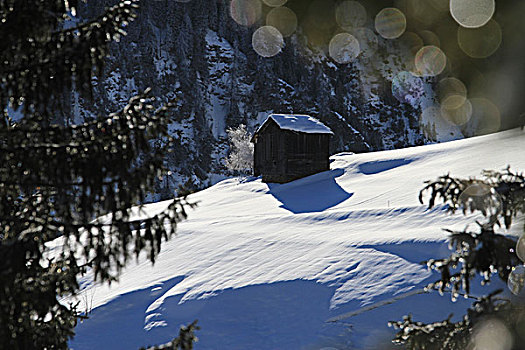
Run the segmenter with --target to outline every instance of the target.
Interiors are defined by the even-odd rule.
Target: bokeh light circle
[[[418,33],[418,34],[422,39],[425,45],[431,45],[439,47],[441,46],[440,40],[437,34],[429,30],[424,30],[419,32]]]
[[[466,96],[458,94],[448,94],[450,95],[446,95],[441,101],[441,104],[444,109],[448,110],[452,110],[460,108],[466,101]]]
[[[493,54],[499,47],[502,41],[502,32],[498,23],[491,19],[486,25],[480,28],[471,29],[460,27],[459,26],[457,35],[459,47],[469,56],[475,58],[486,58]]]
[[[466,124],[471,119],[472,115],[472,111],[473,107],[469,99],[465,99],[465,101],[459,106],[454,103],[446,102],[441,105],[441,114],[444,119],[451,124],[458,126]]]
[[[359,2],[355,1],[344,1],[338,5],[336,9],[336,20],[340,27],[344,29],[355,27],[359,27],[363,26],[366,22],[367,18],[367,13],[365,8]]]
[[[283,37],[279,30],[271,26],[262,26],[255,31],[252,36],[252,44],[253,48],[260,56],[267,57],[272,57],[280,53],[284,46],[284,42]]]
[[[420,77],[415,76],[409,72],[405,71],[402,71],[396,75],[392,81],[392,94],[399,102],[403,103],[407,103],[414,104],[423,96],[424,92],[424,84]]]
[[[230,4],[230,14],[232,18],[236,22],[241,25],[246,26],[250,26],[260,19],[262,12],[262,5],[260,0],[232,0]]]
[[[407,71],[416,76],[423,76],[417,72],[415,65],[415,57],[416,53],[420,50],[423,45],[423,41],[416,33],[412,32],[406,31],[401,37],[396,40],[396,45],[401,49],[397,55],[397,57],[394,62],[394,65],[399,67],[393,69],[395,71],[394,75],[399,73],[401,71]]]
[[[266,20],[266,24],[274,27],[280,31],[283,37],[287,37],[293,34],[297,28],[298,23],[296,14],[290,9],[286,7],[278,7],[271,10],[267,15]]]
[[[286,0],[263,0],[263,2],[267,5],[271,7],[277,7],[282,6],[288,1]]]
[[[358,28],[354,28],[349,32],[358,40],[360,48],[361,54],[360,52],[360,57],[371,58],[376,52],[378,48],[378,37],[371,29],[363,27]]]
[[[406,18],[402,11],[396,8],[383,8],[377,15],[375,19],[375,27],[377,32],[383,37],[387,39],[395,39],[401,36],[404,32],[406,28]]]
[[[474,331],[472,335],[471,344],[465,348],[467,349],[482,350],[512,350],[514,343],[512,334],[504,323],[499,319],[495,318],[482,320],[474,326]]]
[[[474,135],[482,135],[496,132],[500,130],[501,122],[501,115],[499,110],[497,106],[489,100],[485,98],[473,98],[470,100],[473,106],[472,123],[474,130],[472,130]]]
[[[522,264],[517,266],[513,267],[508,277],[507,284],[508,287],[511,292],[515,295],[519,295],[523,289],[525,282],[525,268]]]
[[[358,40],[352,35],[348,33],[341,33],[334,36],[330,42],[329,47],[329,53],[332,58],[337,62],[342,64],[351,62],[359,55],[360,51],[360,46]]]
[[[495,11],[495,0],[450,0],[450,12],[455,21],[463,27],[468,28],[479,28],[486,24],[492,17]]]
[[[447,60],[446,56],[441,49],[435,46],[423,46],[417,53],[415,57],[415,63],[416,71],[420,74],[424,76],[436,76],[442,73],[446,66]]]
[[[460,107],[466,101],[467,97],[467,89],[463,82],[456,78],[452,77],[448,77],[441,80],[439,82],[436,89],[436,94],[439,101],[445,108],[450,109],[454,109]]]
[[[413,32],[407,31],[399,38],[399,40],[404,47],[410,51],[412,55],[415,55],[423,46],[423,41],[420,37],[420,36]]]
[[[474,183],[468,186],[460,195],[458,199],[458,205],[463,212],[473,212],[477,211],[482,212],[491,223],[495,222],[497,219],[497,215],[502,211],[502,201],[499,195],[493,190],[491,186],[485,183],[480,182],[478,183]]]
[[[474,183],[470,185],[461,193],[459,198],[460,202],[463,202],[468,201],[473,197],[479,197],[484,196],[482,197],[489,195],[491,192],[491,187],[487,184],[480,182],[476,183]]]
[[[524,233],[519,239],[516,245],[516,254],[521,261],[525,263],[525,234]]]

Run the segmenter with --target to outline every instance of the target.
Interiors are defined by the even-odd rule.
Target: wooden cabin
[[[307,115],[293,115],[271,114],[262,124],[255,133],[251,140],[254,145],[254,176],[262,175],[262,182],[283,183],[320,172],[329,170],[329,142],[333,132],[326,126],[318,120]]]

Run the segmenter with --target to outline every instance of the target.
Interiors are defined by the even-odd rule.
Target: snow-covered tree
[[[231,128],[227,129],[230,146],[230,152],[228,157],[225,162],[228,169],[244,174],[252,173],[253,165],[254,147],[250,141],[251,137],[247,130],[245,125],[241,124],[236,128]]]

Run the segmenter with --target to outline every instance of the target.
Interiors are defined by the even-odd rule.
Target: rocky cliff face
[[[185,183],[197,187],[204,187],[214,182],[227,172],[222,162],[228,151],[225,129],[245,123],[252,132],[270,112],[310,114],[321,120],[335,132],[331,145],[332,153],[344,151],[363,152],[404,147],[426,143],[432,139],[432,129],[420,122],[422,104],[395,98],[388,77],[402,68],[391,62],[395,49],[391,43],[379,38],[371,55],[363,54],[352,63],[338,64],[325,54],[326,47],[312,47],[300,30],[286,39],[282,52],[271,58],[260,57],[252,48],[252,34],[256,27],[242,27],[230,18],[229,0],[193,0],[188,2],[164,1],[143,1],[136,21],[130,24],[127,36],[113,48],[104,76],[96,81],[95,102],[87,102],[73,93],[71,97],[74,118],[78,120],[97,114],[107,113],[122,107],[129,97],[150,86],[160,102],[176,100],[179,108],[173,116],[171,130],[179,143],[167,157],[167,162],[173,174],[163,182],[161,192],[171,193],[177,184]],[[94,17],[114,1],[90,0],[79,12],[82,18]],[[423,94],[428,81],[421,88]]]

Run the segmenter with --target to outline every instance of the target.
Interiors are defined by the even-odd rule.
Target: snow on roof
[[[330,129],[317,119],[307,115],[283,114],[272,114],[268,116],[268,117],[259,128],[256,132],[259,132],[267,122],[271,119],[275,121],[281,129],[294,131],[306,133],[319,134],[334,134]]]

